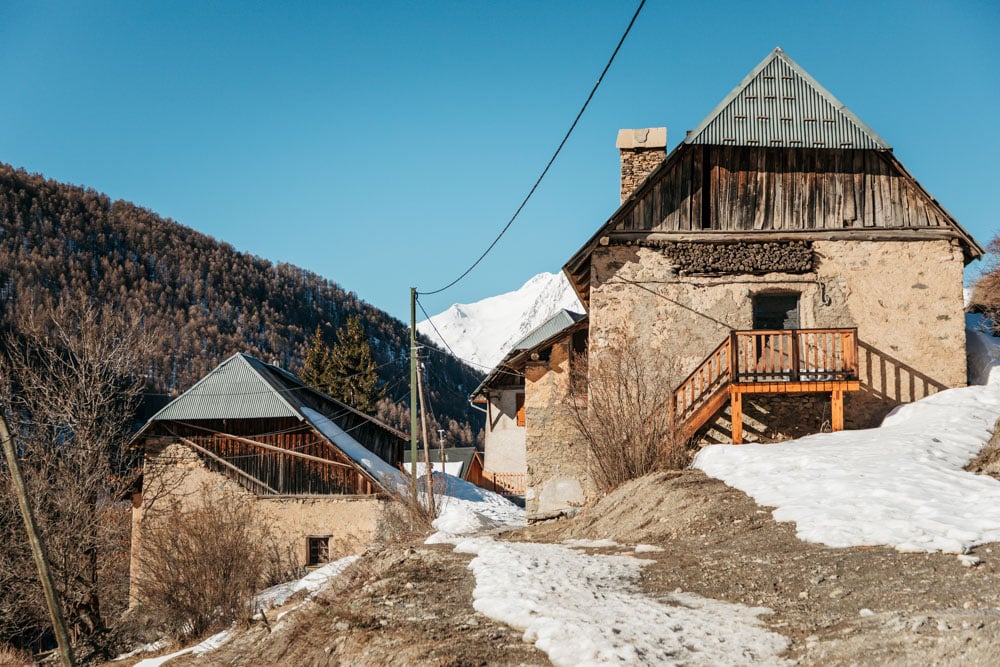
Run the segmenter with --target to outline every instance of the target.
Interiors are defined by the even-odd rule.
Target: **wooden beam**
[[[835,390],[831,392],[831,423],[832,431],[836,432],[844,430],[844,392],[840,390]]]
[[[948,240],[962,237],[955,230],[948,228],[867,228],[860,229],[826,230],[813,229],[776,231],[770,230],[741,230],[737,232],[706,230],[699,232],[684,231],[680,232],[609,231],[604,234],[609,243],[613,241],[676,242],[705,242],[709,243],[822,240],[911,241],[928,240]]]
[[[760,382],[744,382],[734,385],[740,393],[749,394],[815,393],[825,393],[835,391],[859,391],[861,382],[857,380],[845,380],[843,381],[817,381],[813,382],[807,381],[792,382],[788,381]]]
[[[742,394],[736,386],[730,388],[731,400],[731,420],[732,426],[731,431],[733,444],[743,444],[742,403]]]
[[[310,461],[353,469],[357,469],[358,466],[346,464],[319,457],[309,455],[299,452],[263,443],[250,439],[230,434],[222,433],[192,424],[181,422],[176,423],[211,433],[216,438],[224,438],[233,440],[266,450],[275,452]],[[321,437],[322,441],[326,442],[325,437]]]
[[[265,483],[226,461],[210,451],[200,446],[191,440],[180,436],[177,436],[181,442],[213,460],[217,463],[234,472],[253,483],[265,489],[276,496],[280,493]]]

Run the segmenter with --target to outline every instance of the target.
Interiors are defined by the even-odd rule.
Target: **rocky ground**
[[[650,561],[640,586],[652,597],[679,590],[721,600],[773,609],[765,619],[769,627],[789,639],[788,660],[804,665],[995,665],[1000,657],[1000,544],[984,545],[973,550],[980,563],[967,568],[954,554],[905,554],[883,547],[833,549],[797,540],[794,525],[774,522],[769,509],[757,506],[748,496],[696,471],[653,474],[621,488],[571,520],[556,521],[504,535],[510,540],[559,541],[572,538],[611,539],[623,545],[652,544],[663,550],[639,554]],[[472,608],[473,577],[467,568],[471,556],[454,554],[448,546],[428,546],[417,542],[386,547],[367,556],[320,596],[277,620],[278,609],[218,651],[200,657],[184,656],[169,665],[529,665],[549,663],[543,653],[521,641],[520,633],[484,617]],[[1000,442],[997,438],[971,468],[993,475]]]

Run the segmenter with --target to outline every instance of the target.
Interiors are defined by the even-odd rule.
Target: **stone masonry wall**
[[[170,442],[158,454],[147,459],[144,469],[144,494],[133,506],[130,575],[131,604],[135,603],[135,580],[141,575],[143,522],[149,518],[195,506],[205,494],[233,494],[254,505],[255,512],[270,529],[282,553],[292,554],[301,567],[308,562],[307,536],[329,536],[330,559],[362,551],[372,538],[387,501],[373,496],[326,496],[265,498],[256,496],[226,476],[207,469],[197,454],[182,444]]]
[[[549,361],[530,361],[526,368],[526,444],[527,464],[526,512],[528,521],[535,521],[575,512],[582,505],[596,496],[596,489],[588,470],[588,449],[581,440],[574,425],[570,391],[570,341],[564,341],[553,346]]]
[[[662,163],[666,156],[666,144],[667,132],[665,127],[659,128],[631,129],[620,129],[615,145],[620,150],[621,166],[621,202],[625,201],[656,167]]]
[[[964,265],[961,248],[951,241],[940,240],[900,242],[848,241],[814,241],[815,269],[809,273],[720,276],[680,276],[664,253],[656,248],[629,246],[598,247],[591,260],[590,351],[592,361],[626,329],[641,340],[648,363],[676,387],[733,329],[751,329],[753,295],[768,292],[799,292],[801,328],[858,328],[862,391],[849,393],[845,402],[846,428],[874,427],[893,406],[966,382],[962,277]],[[769,426],[776,432],[799,432],[801,425]]]

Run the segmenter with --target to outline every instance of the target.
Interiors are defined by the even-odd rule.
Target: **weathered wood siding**
[[[941,228],[949,224],[939,207],[884,155],[877,151],[840,149],[825,150],[712,146],[690,146],[678,150],[655,182],[641,193],[632,207],[625,210],[616,230],[657,232],[706,230],[721,231],[822,230],[880,228]]]

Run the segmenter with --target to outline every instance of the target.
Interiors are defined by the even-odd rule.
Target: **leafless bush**
[[[609,491],[628,481],[661,469],[680,469],[688,464],[690,455],[676,427],[673,412],[673,390],[663,375],[651,369],[634,336],[625,333],[612,336],[617,343],[600,350],[599,354],[578,353],[571,361],[572,413],[575,427],[588,448],[591,474],[600,489]]]
[[[116,618],[127,605],[127,580],[129,508],[121,499],[128,480],[129,455],[125,447],[135,403],[142,388],[141,363],[146,342],[135,323],[118,313],[86,304],[63,303],[30,309],[24,304],[15,329],[4,337],[0,362],[0,399],[7,411],[34,511],[47,548],[51,569],[78,656],[108,653],[104,641],[110,619]],[[49,621],[41,589],[9,484],[0,485],[0,604],[0,641],[31,642],[48,633]]]
[[[1000,334],[1000,236],[993,238],[988,247],[991,258],[986,269],[973,287],[972,304],[981,310],[991,323],[994,335]]]
[[[289,562],[273,540],[265,524],[254,515],[253,506],[237,495],[206,487],[188,504],[163,509],[154,516],[144,519],[142,542],[135,581],[138,600],[144,611],[162,631],[182,640],[199,636],[229,626],[233,621],[248,622],[254,611],[253,602],[256,591],[288,578]]]
[[[396,544],[409,541],[429,535],[433,530],[432,522],[441,512],[447,502],[447,479],[442,475],[436,473],[433,477],[432,494],[426,493],[425,486],[428,479],[426,475],[418,478],[418,493],[415,500],[412,491],[411,478],[407,475],[405,486],[394,493],[390,501],[385,505],[377,523],[375,533],[375,542],[383,544]],[[433,509],[428,502],[432,496],[434,504]]]

